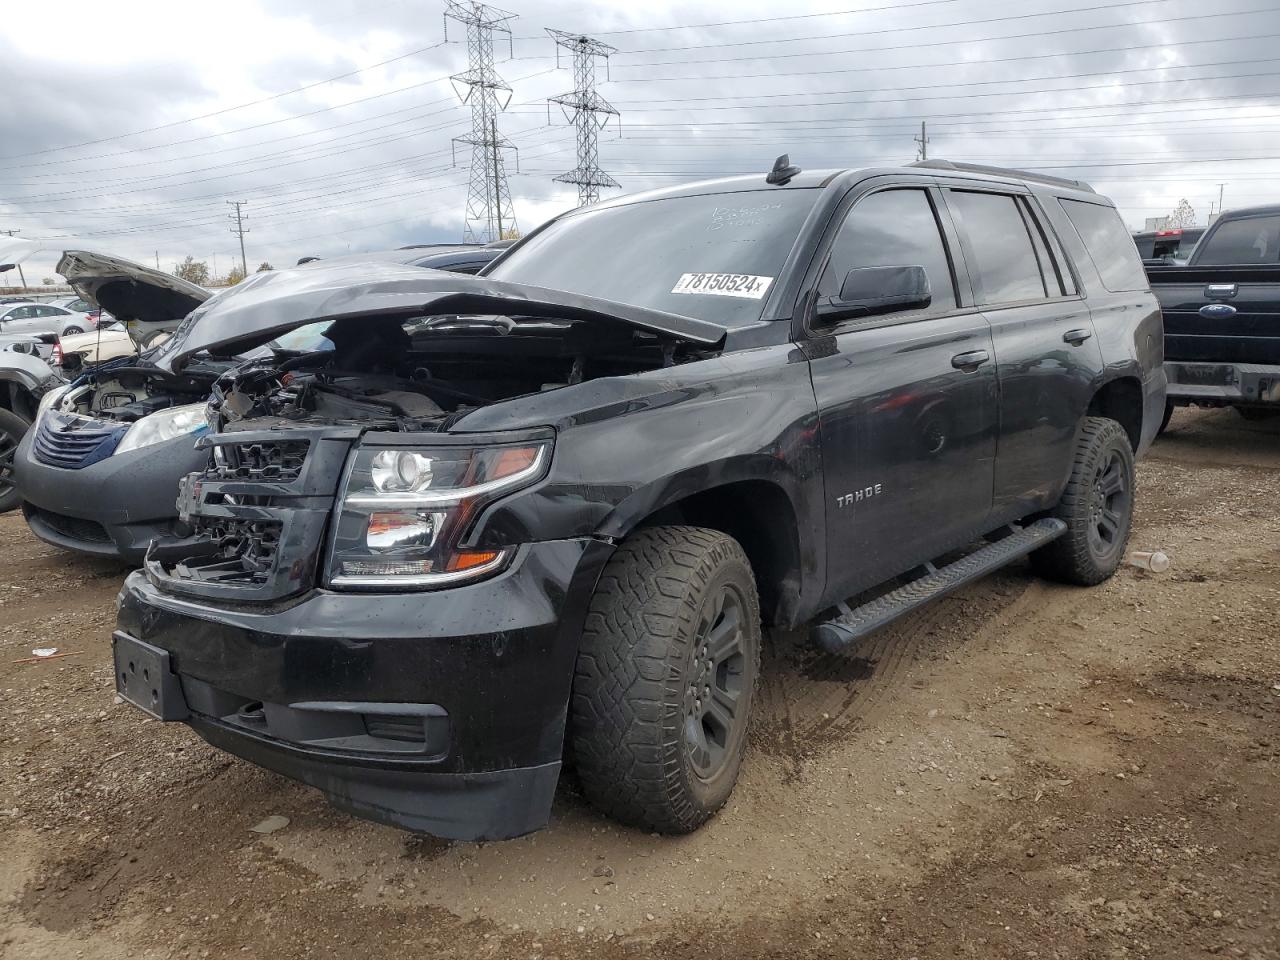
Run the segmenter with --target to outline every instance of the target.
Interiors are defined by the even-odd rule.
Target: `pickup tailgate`
[[[1280,365],[1280,265],[1261,266],[1177,267],[1151,267],[1147,270],[1153,290],[1160,302],[1164,319],[1166,360]]]

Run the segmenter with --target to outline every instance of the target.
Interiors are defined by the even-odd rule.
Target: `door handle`
[[[1063,341],[1076,346],[1080,345],[1089,339],[1093,335],[1090,331],[1081,328],[1068,331],[1063,335]]]
[[[954,355],[951,361],[953,367],[963,370],[970,371],[989,361],[991,355],[985,350],[975,350]]]

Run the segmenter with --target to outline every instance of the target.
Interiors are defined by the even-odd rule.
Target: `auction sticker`
[[[762,276],[716,273],[686,273],[681,276],[671,292],[675,294],[697,294],[736,297],[759,300],[764,297],[774,278]]]

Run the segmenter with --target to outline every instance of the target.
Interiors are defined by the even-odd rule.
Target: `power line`
[[[125,139],[219,116],[239,110],[269,102],[332,82],[346,78],[441,47],[445,41],[441,41],[371,65],[255,100],[195,116],[121,134],[19,154],[4,155],[0,159],[6,160],[46,154]]]
[[[1173,0],[1122,0],[1114,3],[994,17],[988,17],[931,24],[922,24],[874,29],[863,29],[841,33],[828,33],[823,36],[837,38],[851,36],[868,36],[914,32],[926,30],[1020,21],[1042,17],[1084,13],[1171,2]],[[694,44],[682,46],[632,49],[627,55],[654,52],[670,52],[792,42],[813,39],[808,37],[795,38],[773,38],[765,40],[733,41],[716,43]],[[1121,24],[1109,26],[1125,26]]]
[[[599,168],[598,133],[611,117],[619,118],[619,111],[596,91],[596,61],[603,58],[606,63],[616,48],[585,36],[549,29],[548,34],[556,41],[557,51],[562,47],[572,53],[575,88],[572,92],[548,98],[548,114],[552,103],[560,105],[568,120],[574,125],[577,136],[577,167],[553,179],[557,182],[578,185],[579,207],[599,202],[601,188],[619,188],[619,183]]]
[[[779,53],[693,60],[655,61],[620,65],[625,69],[671,65],[697,65],[767,59],[771,61],[800,57],[846,56],[852,53],[887,53],[899,51],[1026,39],[1038,39],[1069,34],[1150,25],[1164,26],[1173,23],[1210,19],[1217,20],[1224,16],[1243,16],[1274,11],[1264,8],[1250,10],[1126,22],[1122,24],[1095,25],[1019,34],[942,40],[885,46],[844,47],[838,50]],[[993,58],[984,58],[980,61],[968,61],[965,65],[985,65],[1072,56],[1081,56],[1155,49],[1165,49],[1209,43],[1265,39],[1268,35],[1249,34],[1242,36],[1171,41],[1075,51],[1057,51],[1043,54]],[[912,70],[934,68],[954,68],[957,64],[952,60],[944,63],[928,64],[893,64],[862,67],[847,72],[876,72],[888,70]],[[776,43],[832,39],[831,34],[813,37],[760,41],[764,43]],[[628,78],[627,82],[645,81],[650,78]]]
[[[932,96],[860,100],[861,104],[875,104],[914,103],[924,101],[985,98],[1088,91],[1113,88],[1115,84],[1106,83],[1068,87],[1053,87],[1034,90],[1013,90],[963,94],[938,93]],[[846,101],[815,101],[807,103],[755,104],[748,107],[736,105],[691,107],[687,106],[645,107],[639,103],[671,103],[671,99],[659,101],[628,102],[643,113],[732,110],[793,109],[797,107],[848,106]],[[1267,72],[1228,74],[1200,77],[1176,78],[1128,82],[1123,86],[1131,87],[1181,83],[1202,83],[1209,81],[1280,76],[1280,72]],[[722,97],[679,98],[686,101],[739,100],[754,100],[785,97],[814,96],[811,92],[788,94],[735,95]],[[887,92],[899,90],[934,89],[937,85],[923,85],[912,87],[891,87],[869,88],[841,91],[820,91],[815,95],[824,96]],[[1019,81],[1010,80],[955,84],[959,86],[984,86],[993,83],[1011,83]],[[1233,63],[1275,63],[1274,58],[1262,58],[1256,61],[1229,61]],[[1129,70],[1103,74],[1084,74],[1075,76],[1108,76]],[[1256,99],[1258,94],[1241,95],[1247,99]],[[1208,97],[1207,99],[1232,99],[1233,97]],[[1122,104],[1101,104],[1091,106],[1114,106]],[[1217,64],[1199,64],[1194,66],[1212,66]],[[1056,107],[1045,109],[1059,110],[1067,108]],[[725,77],[717,79],[744,79]],[[1266,96],[1276,95],[1267,91]]]

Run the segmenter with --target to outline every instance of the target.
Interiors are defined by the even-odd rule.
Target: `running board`
[[[981,578],[1063,535],[1068,528],[1062,520],[1047,517],[1022,528],[1012,527],[1013,533],[941,568],[925,564],[925,575],[855,609],[839,603],[840,615],[812,627],[812,636],[819,646],[831,653],[843,653],[856,641],[902,616],[973,581]]]

